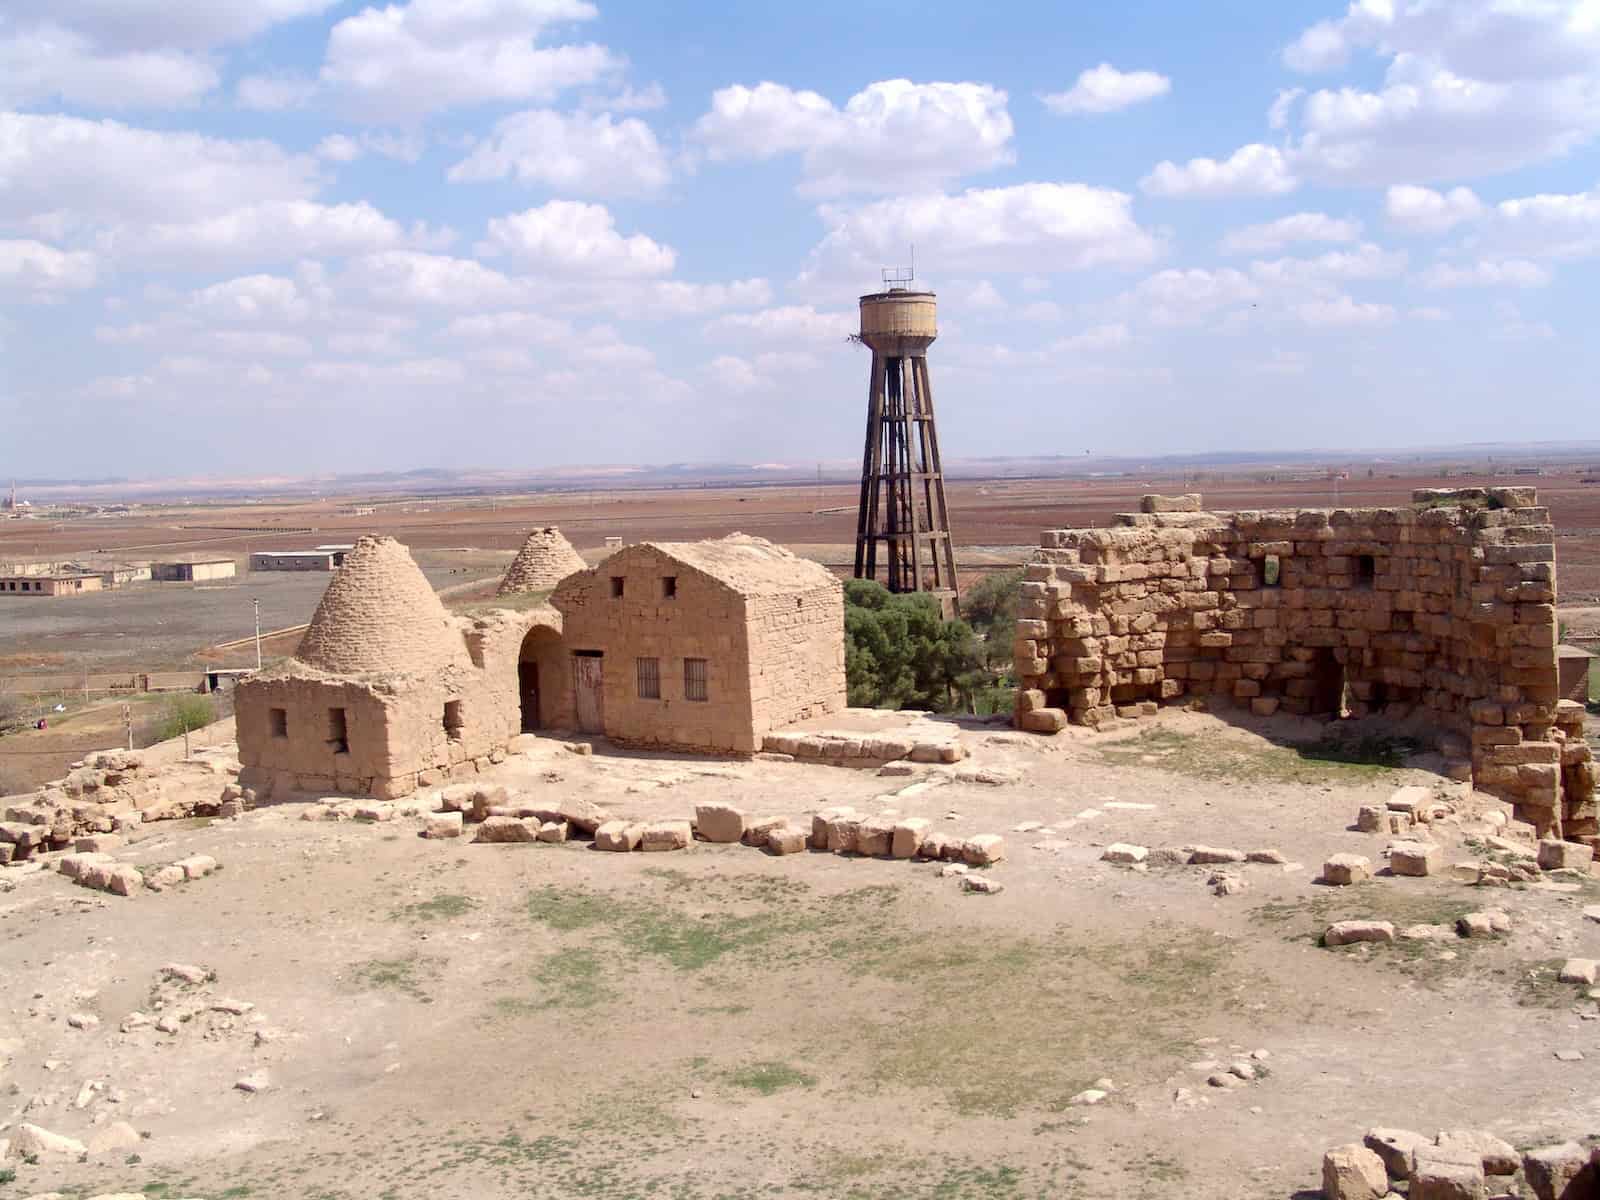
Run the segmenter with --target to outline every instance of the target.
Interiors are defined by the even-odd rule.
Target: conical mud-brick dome
[[[362,536],[348,555],[324,594],[297,651],[296,659],[331,673],[346,675],[392,674],[433,675],[450,666],[471,666],[464,645],[435,592],[404,546],[391,537]]]
[[[498,595],[549,591],[571,574],[588,569],[586,564],[556,527],[546,527],[532,532],[509,567],[498,588]]]

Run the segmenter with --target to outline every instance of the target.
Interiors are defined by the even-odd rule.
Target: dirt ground
[[[1198,713],[1168,712],[1135,728],[1037,738],[969,725],[970,766],[999,769],[992,786],[932,766],[910,779],[815,765],[573,753],[551,740],[495,769],[498,780],[544,797],[584,796],[623,816],[681,818],[709,799],[798,818],[827,803],[931,818],[950,834],[1004,833],[1009,855],[984,873],[1005,885],[1000,895],[970,895],[930,864],[697,844],[683,853],[618,855],[570,845],[485,845],[419,839],[417,823],[307,823],[299,803],[266,807],[232,821],[153,824],[122,856],[145,866],[210,853],[224,869],[177,889],[125,900],[79,889],[57,874],[0,871],[0,1118],[82,1138],[119,1119],[147,1135],[134,1152],[28,1166],[0,1196],[118,1191],[170,1197],[466,1198],[489,1197],[1182,1197],[1285,1200],[1317,1187],[1321,1152],[1380,1124],[1424,1130],[1481,1126],[1522,1147],[1600,1130],[1600,1031],[1595,1002],[1553,976],[1565,956],[1600,957],[1600,923],[1583,918],[1600,882],[1503,890],[1386,876],[1349,889],[1313,883],[1324,857],[1345,850],[1380,860],[1387,838],[1350,829],[1357,808],[1415,782],[1476,808],[1423,751],[1396,768],[1340,761],[1307,749],[1325,730],[1289,719],[1231,724]],[[1505,907],[1515,922],[1507,937],[1324,949],[1314,940],[1330,920],[1354,916],[1436,924],[1481,907]],[[1119,868],[1098,860],[1110,842],[1281,849],[1293,866],[1241,865],[1244,894],[1213,896],[1203,867]],[[1207,1086],[1207,1075],[1251,1054],[1260,1078],[1227,1091]],[[1479,856],[1468,822],[1435,825],[1451,861]],[[209,967],[216,979],[197,987],[159,980],[172,961]],[[172,1035],[125,1021],[135,1013],[194,1012]],[[1093,1107],[1068,1101],[1104,1078],[1110,1094]],[[73,1013],[98,1016],[95,1028],[69,1027]]]

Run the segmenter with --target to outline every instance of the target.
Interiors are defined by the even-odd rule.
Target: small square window
[[[269,719],[271,736],[275,738],[287,738],[288,734],[287,725],[287,711],[283,708],[270,708],[269,713]]]
[[[637,693],[640,699],[660,699],[659,658],[636,658]]]
[[[701,702],[708,701],[707,668],[707,660],[700,658],[684,658],[684,695],[686,700]]]
[[[1358,588],[1370,589],[1374,586],[1376,575],[1376,563],[1373,555],[1360,555],[1357,560],[1357,571],[1356,584]]]
[[[348,753],[349,748],[345,708],[337,707],[328,709],[328,744],[336,754]]]
[[[1281,557],[1272,553],[1263,557],[1261,571],[1261,582],[1264,587],[1278,587],[1281,583]]]
[[[661,579],[662,589],[662,598],[667,599],[674,598],[677,593],[677,580],[675,576],[666,576]]]
[[[610,593],[612,598],[622,598],[624,595],[624,577],[618,576],[612,576],[610,579]]]
[[[446,701],[444,708],[443,719],[443,727],[448,739],[452,741],[462,741],[464,730],[464,721],[461,700]]]

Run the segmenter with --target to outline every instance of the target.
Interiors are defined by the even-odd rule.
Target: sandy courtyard
[[[1315,1194],[1322,1151],[1377,1126],[1488,1129],[1522,1148],[1600,1129],[1600,1022],[1584,988],[1554,979],[1567,956],[1600,957],[1599,880],[1489,889],[1436,878],[1385,877],[1345,889],[1313,882],[1328,854],[1352,850],[1381,863],[1388,836],[1354,831],[1356,809],[1421,783],[1462,811],[1432,828],[1449,862],[1487,859],[1473,815],[1487,801],[1429,771],[1427,754],[1393,770],[1295,750],[1322,730],[1285,721],[1246,728],[1172,711],[1135,728],[1037,738],[970,725],[967,762],[894,777],[818,765],[573,753],[551,740],[496,767],[495,780],[540,798],[587,797],[618,816],[685,818],[708,800],[798,819],[827,804],[931,818],[942,833],[1003,833],[1009,856],[981,873],[1005,885],[998,895],[969,894],[937,864],[697,843],[682,853],[604,854],[586,843],[493,845],[418,837],[419,822],[302,821],[305,804],[269,805],[236,819],[150,823],[118,856],[144,867],[209,853],[223,869],[180,887],[125,899],[85,890],[52,871],[0,870],[0,1139],[24,1121],[85,1142],[120,1121],[139,1131],[138,1147],[19,1163],[0,1196],[137,1192],[156,1197],[1000,1197],[1287,1197]],[[1511,913],[1509,935],[1325,949],[1316,936],[1341,917],[1438,924],[1489,906]],[[1230,866],[1248,890],[1215,896],[1207,866],[1118,867],[1099,859],[1109,843],[1279,849],[1290,863]],[[1238,1061],[1257,1078],[1221,1089],[1206,1080]],[[176,962],[215,974],[199,984],[162,976]],[[1097,1105],[1070,1102],[1096,1084],[1108,1094]]]

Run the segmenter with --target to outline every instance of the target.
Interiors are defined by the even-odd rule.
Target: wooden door
[[[577,724],[579,731],[589,733],[600,733],[604,732],[602,695],[603,659],[599,654],[575,654],[573,658]]]

